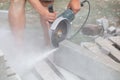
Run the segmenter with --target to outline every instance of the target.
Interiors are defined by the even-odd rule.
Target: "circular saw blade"
[[[66,40],[67,35],[69,30],[70,24],[68,20],[62,17],[59,17],[59,18],[55,20],[53,24],[51,25],[50,32],[50,37],[51,43],[53,47],[58,47],[60,42],[64,40],[65,38]]]

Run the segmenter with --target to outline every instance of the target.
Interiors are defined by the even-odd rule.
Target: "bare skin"
[[[21,43],[23,38],[24,31],[25,25],[25,6],[26,0],[11,0],[9,11],[9,21],[11,28],[12,31],[14,36],[15,36],[15,37],[17,41],[17,42]],[[40,15],[41,21],[42,26],[44,31],[44,36],[46,44],[47,45],[51,44],[50,43],[50,40],[48,32],[49,26],[49,22],[53,22],[56,18],[57,14],[56,12],[52,13],[49,12],[47,8],[49,4],[53,4],[53,2],[48,3],[44,3],[39,0],[28,0],[31,4],[36,10]],[[80,9],[80,1],[78,0],[70,0],[69,5],[68,3],[68,8],[70,8],[74,11],[75,15]]]
[[[40,21],[43,28],[44,35],[45,45],[48,46],[50,45],[50,40],[48,31],[49,27],[50,27],[49,22],[53,22],[56,18],[57,13],[56,12],[52,13],[51,14],[48,10],[48,6],[51,4],[53,4],[53,2],[49,2],[45,3],[43,2],[39,2],[39,0],[38,1],[37,3],[37,0],[36,1],[35,3],[33,0],[29,0],[29,1],[31,4],[31,6],[32,4],[34,8],[39,12],[40,16]]]
[[[24,30],[25,26],[25,5],[26,1],[24,0],[13,0],[9,1],[11,2],[9,10],[9,14],[8,15],[9,19],[9,23],[12,31],[15,38],[19,45],[20,44],[21,45],[23,37]]]
[[[70,1],[67,7],[72,9],[75,14],[79,11],[81,7],[80,2],[80,0],[70,0]]]

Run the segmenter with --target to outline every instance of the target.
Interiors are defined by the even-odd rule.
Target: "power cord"
[[[80,28],[69,38],[69,40],[73,39],[81,30],[83,28],[87,21],[89,17],[90,13],[91,5],[90,7],[90,2],[87,0],[83,0],[85,1],[81,2],[81,7],[83,7],[85,2],[87,2],[89,7],[88,14],[84,22]]]

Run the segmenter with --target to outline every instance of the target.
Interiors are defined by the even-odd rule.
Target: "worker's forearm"
[[[39,0],[28,0],[32,6],[36,9],[39,14],[45,13],[43,12],[44,10],[44,8]]]
[[[71,8],[75,14],[80,10],[81,6],[80,3],[81,5],[80,0],[70,0],[69,5],[68,3],[68,8]]]

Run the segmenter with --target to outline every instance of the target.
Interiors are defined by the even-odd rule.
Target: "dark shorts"
[[[55,3],[54,2],[54,0],[40,0],[40,2],[41,2],[43,6],[48,7],[48,5]]]

